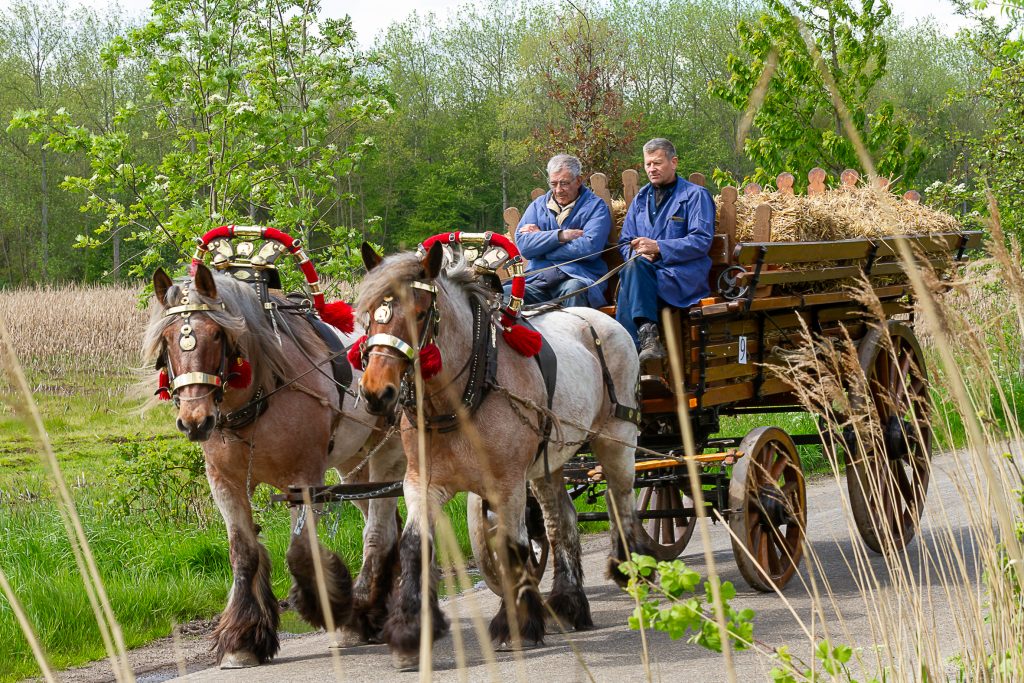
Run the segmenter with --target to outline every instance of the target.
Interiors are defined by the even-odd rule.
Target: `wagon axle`
[[[909,438],[913,438],[914,425],[896,415],[891,415],[885,425],[883,436],[887,454],[890,460],[902,460],[908,453]]]

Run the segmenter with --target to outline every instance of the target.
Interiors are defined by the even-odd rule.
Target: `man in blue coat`
[[[618,244],[625,259],[640,255],[621,271],[616,318],[632,335],[639,349],[641,361],[663,359],[666,353],[657,328],[658,310],[665,305],[684,309],[709,294],[708,280],[711,263],[709,252],[714,233],[715,207],[711,194],[704,188],[686,181],[676,174],[678,160],[674,146],[666,138],[654,138],[643,146],[644,166],[650,183],[640,190],[629,207]]]
[[[529,262],[524,301],[527,305],[567,297],[560,302],[563,306],[602,306],[605,302],[602,286],[589,287],[608,271],[600,253],[606,248],[611,225],[610,211],[604,201],[583,185],[579,158],[566,154],[557,154],[547,164],[550,191],[532,202],[525,212],[517,228],[515,240],[520,252]]]

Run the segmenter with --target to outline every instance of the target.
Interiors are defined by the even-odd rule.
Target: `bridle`
[[[407,359],[411,363],[424,348],[435,340],[439,330],[440,316],[437,306],[437,285],[415,280],[408,284],[413,289],[425,291],[430,294],[430,302],[426,316],[417,330],[418,347],[414,347],[399,337],[386,333],[378,333],[368,337],[360,346],[360,351],[363,367],[367,366],[370,356],[377,355],[394,358],[396,356],[380,351],[373,351],[376,347],[390,348],[398,352],[401,358]],[[385,297],[372,314],[373,321],[384,325],[393,318],[394,296],[390,295]],[[414,367],[410,364],[404,374],[410,373]]]
[[[217,374],[195,371],[179,374],[175,373],[166,347],[157,360],[156,369],[167,371],[167,385],[159,387],[158,392],[167,390],[176,407],[180,405],[179,390],[187,386],[196,385],[211,386],[215,403],[219,404],[223,399],[225,385],[229,378],[229,357],[227,340],[223,340],[221,347],[221,359]],[[179,331],[178,346],[185,354],[193,351],[197,345],[190,317],[192,313],[213,311],[215,307],[208,304],[191,302],[189,292],[182,295],[181,304],[167,308],[163,317],[179,316],[183,319]],[[220,308],[225,309],[222,302]]]

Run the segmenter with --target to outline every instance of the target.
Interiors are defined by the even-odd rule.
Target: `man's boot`
[[[639,354],[639,359],[641,364],[655,360],[663,360],[666,356],[666,351],[661,341],[658,329],[656,324],[652,322],[648,322],[641,325],[638,329],[638,336],[640,345]]]

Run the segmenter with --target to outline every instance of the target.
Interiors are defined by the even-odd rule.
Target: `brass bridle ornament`
[[[215,402],[220,403],[223,399],[224,387],[230,379],[227,342],[223,340],[220,366],[216,374],[197,371],[175,374],[167,349],[162,353],[157,364],[157,369],[166,372],[166,383],[161,381],[157,392],[161,397],[173,400],[176,407],[181,402],[177,392],[182,388],[193,385],[205,385],[213,387]],[[183,294],[180,305],[170,307],[164,312],[164,317],[181,316],[182,324],[179,330],[178,346],[182,352],[188,353],[194,350],[197,344],[190,318],[192,313],[213,311],[214,307],[207,304],[190,302],[190,294]],[[225,308],[222,303],[219,308]]]

